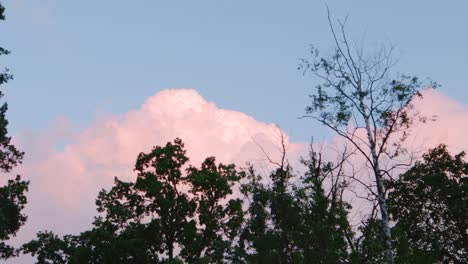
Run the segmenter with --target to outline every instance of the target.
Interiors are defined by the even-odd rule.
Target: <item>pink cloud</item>
[[[278,159],[280,154],[277,150],[280,140],[278,129],[274,125],[260,122],[241,112],[220,109],[214,103],[208,102],[195,91],[189,89],[163,90],[148,99],[140,108],[119,116],[110,116],[98,119],[93,125],[79,133],[75,133],[65,118],[59,118],[52,128],[44,133],[30,133],[24,135],[21,144],[27,155],[23,165],[19,172],[31,180],[28,209],[29,220],[27,224],[39,229],[53,229],[62,232],[77,232],[90,223],[95,212],[94,200],[100,189],[110,187],[115,176],[125,180],[134,179],[133,166],[139,152],[149,152],[154,145],[161,145],[179,136],[184,142],[192,164],[198,164],[207,156],[215,156],[219,162],[234,162],[242,166],[247,161],[253,161],[257,166],[269,170],[264,155],[255,143],[261,144],[273,159]],[[286,137],[291,157],[297,157],[303,149],[303,145],[290,143]],[[54,145],[64,139],[68,142],[58,151]],[[50,214],[59,216],[60,225],[51,220]]]
[[[193,164],[199,164],[206,156],[214,156],[221,162],[234,162],[239,165],[244,165],[246,161],[254,162],[261,173],[267,173],[271,168],[255,142],[263,146],[266,152],[274,159],[278,160],[280,156],[278,149],[280,139],[277,128],[272,124],[260,122],[242,112],[220,109],[213,102],[208,102],[194,90],[188,89],[163,90],[147,99],[140,108],[132,110],[123,115],[102,117],[96,120],[91,126],[80,132],[76,132],[65,118],[60,117],[48,131],[25,133],[20,139],[21,147],[27,154],[24,165],[17,171],[31,181],[27,211],[29,218],[27,225],[21,230],[17,240],[23,242],[31,239],[38,230],[52,229],[60,233],[75,233],[89,227],[95,212],[94,200],[100,189],[110,187],[115,176],[126,180],[134,178],[133,167],[138,152],[146,152],[156,145],[160,145],[179,137],[185,142],[188,156]],[[417,103],[418,109],[427,116],[438,115],[438,120],[419,127],[413,132],[410,142],[428,147],[432,147],[441,142],[447,143],[452,151],[468,150],[468,138],[463,135],[468,129],[468,110],[466,105],[462,105],[436,91],[426,91],[424,101]],[[296,165],[299,157],[307,153],[308,142],[290,142],[286,136],[289,160]],[[331,144],[338,148],[344,143],[336,138]],[[62,141],[68,142],[60,150],[55,145]]]
[[[434,147],[441,143],[448,145],[449,149],[454,152],[468,151],[468,137],[466,136],[468,129],[468,105],[459,103],[445,95],[440,91],[431,89],[424,92],[423,100],[418,100],[414,107],[419,110],[423,115],[429,118],[435,117],[435,121],[429,121],[425,124],[421,124],[412,132],[412,136],[409,141],[416,146],[419,145],[425,149]]]
[[[405,152],[394,160],[385,160],[384,156],[380,162],[381,169],[388,169],[395,167],[391,172],[392,177],[396,177],[408,168],[410,157],[412,160],[412,165],[424,152],[441,144],[446,144],[453,155],[462,151],[468,152],[468,137],[466,137],[466,131],[468,131],[468,105],[464,105],[448,97],[439,91],[432,89],[422,91],[423,99],[416,98],[414,102],[414,111],[418,112],[421,117],[426,117],[428,122],[422,123],[416,123],[403,145]],[[366,200],[356,198],[356,194],[364,198],[368,192],[360,183],[354,181],[350,187],[354,192],[346,192],[346,198],[352,203],[353,207],[351,215],[351,221],[356,224],[361,220],[363,216],[368,214],[370,205]],[[375,180],[370,168],[365,161],[362,154],[358,153],[350,158],[348,165],[344,171],[351,176],[351,170],[355,170],[354,174],[361,182],[374,185]],[[343,138],[339,137],[335,137],[330,147],[343,150],[343,146],[347,145],[349,151],[355,148]],[[367,136],[364,129],[358,129],[355,135],[366,140]],[[394,142],[400,138],[401,134],[397,133],[390,139],[390,143]],[[333,160],[333,156],[336,156],[336,153],[326,153],[328,157]],[[365,145],[360,144],[365,151],[369,151]],[[403,164],[397,167],[396,164]]]

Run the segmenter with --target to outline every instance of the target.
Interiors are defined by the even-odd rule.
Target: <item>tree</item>
[[[462,152],[454,156],[450,155],[445,145],[440,145],[424,154],[423,161],[419,161],[395,182],[390,184],[389,203],[389,211],[397,223],[394,229],[397,241],[398,259],[403,263],[414,263],[419,260],[424,260],[426,264],[438,261],[445,263],[468,263],[468,162],[464,161],[465,152]]]
[[[32,253],[37,254],[37,263],[44,264],[63,264],[70,263],[67,257],[71,254],[67,251],[70,247],[66,241],[61,239],[56,235],[49,231],[44,232],[39,232],[37,235],[38,240],[33,240],[22,246],[22,250],[26,250],[24,249],[27,248],[27,253],[34,252]]]
[[[367,218],[362,220],[362,224],[358,228],[358,233],[351,242],[353,246],[352,247],[352,255],[351,257],[352,263],[374,264],[383,263],[385,260],[385,234],[383,233],[381,219],[377,218],[376,211],[378,203],[374,205],[371,214]]]
[[[271,185],[267,185],[262,182],[262,177],[257,174],[251,165],[246,172],[248,182],[241,185],[241,193],[248,199],[249,205],[246,222],[241,235],[241,240],[246,261],[250,263],[297,263],[301,260],[301,255],[294,240],[295,232],[299,230],[300,218],[299,207],[295,201],[290,180],[293,176],[292,169],[286,161],[286,150],[284,136],[280,130],[282,156],[280,162],[273,161],[266,153],[262,147],[257,144],[266,156],[270,163],[278,167],[268,176],[272,183]]]
[[[243,219],[242,201],[228,196],[232,194],[232,187],[243,177],[243,173],[237,172],[234,165],[216,164],[214,156],[207,158],[200,167],[189,166],[184,173],[184,167],[188,161],[184,145],[180,139],[176,139],[173,143],[169,142],[163,147],[157,146],[149,153],[140,153],[136,162],[137,182],[124,182],[116,179],[111,191],[101,190],[96,202],[100,216],[96,217],[93,229],[76,236],[66,236],[62,239],[49,232],[39,233],[37,239],[23,245],[23,252],[37,256],[38,263],[54,263],[58,259],[67,263],[181,263],[185,261],[191,263],[218,263],[227,261],[233,258],[235,245]]]
[[[288,166],[286,167],[277,169],[271,173],[270,178],[274,183],[270,186],[261,182],[261,177],[257,175],[253,168],[249,169],[248,177],[249,181],[241,187],[241,192],[246,196],[249,201],[249,205],[246,222],[242,235],[242,241],[245,247],[246,259],[247,263],[297,263],[302,258],[295,242],[295,233],[298,232],[300,223],[300,216],[298,204],[295,202],[290,183],[286,181],[292,176],[292,169]]]
[[[191,192],[197,205],[195,213],[197,220],[197,231],[193,240],[188,241],[183,252],[186,260],[192,263],[202,260],[207,263],[220,262],[224,260],[234,261],[236,258],[234,249],[239,235],[239,231],[244,220],[244,213],[242,207],[242,200],[238,199],[226,199],[233,192],[232,187],[244,177],[243,173],[239,173],[235,170],[235,166],[232,164],[226,166],[222,164],[216,166],[214,157],[210,157],[205,160],[200,168],[192,167],[188,168],[188,176],[192,185]]]
[[[384,180],[389,178],[392,170],[396,164],[386,168],[384,164],[400,155],[405,150],[402,145],[415,122],[426,121],[417,112],[412,111],[414,99],[423,96],[420,92],[422,85],[418,78],[403,75],[391,78],[389,71],[393,65],[392,56],[392,49],[384,49],[373,57],[366,57],[362,49],[354,49],[350,44],[345,33],[345,23],[341,22],[337,33],[329,14],[328,19],[335,46],[335,51],[331,56],[321,57],[317,49],[311,48],[311,59],[302,59],[299,69],[310,72],[323,83],[316,86],[315,93],[311,95],[311,103],[306,109],[305,117],[313,118],[330,129],[353,145],[366,162],[371,171],[375,183],[366,184],[366,188],[378,202],[383,232],[385,236],[385,261],[393,264],[392,237]]]
[[[247,172],[249,181],[241,187],[241,192],[247,197],[249,204],[245,226],[241,236],[245,250],[245,258],[248,263],[307,263],[312,260],[316,263],[343,263],[349,260],[347,236],[352,236],[351,228],[347,220],[347,212],[350,207],[342,200],[342,191],[345,183],[341,177],[341,171],[344,159],[336,164],[322,161],[321,154],[311,150],[309,159],[304,159],[303,163],[307,168],[307,172],[301,177],[294,176],[293,169],[284,161],[285,148],[283,143],[283,157],[281,162],[272,162],[279,167],[270,174],[271,185],[265,184],[250,166]],[[324,181],[329,185],[327,191],[324,186]],[[295,183],[290,182],[293,178]]]
[[[4,242],[16,234],[19,229],[25,222],[27,218],[22,212],[27,201],[25,193],[28,189],[29,182],[21,180],[19,175],[12,179],[8,180],[7,184],[0,187],[0,258],[5,259],[16,255],[15,250]],[[11,139],[8,135],[6,113],[8,106],[6,102],[0,106],[0,171],[4,173],[8,173],[15,167],[21,163],[24,155],[24,153],[20,151],[11,143]],[[13,78],[6,68],[0,75],[0,85],[3,85]],[[4,13],[5,9],[0,2],[0,21],[5,19]],[[0,56],[9,54],[10,52],[0,46]],[[0,99],[5,95],[0,90]]]
[[[300,214],[300,230],[296,242],[303,253],[303,264],[312,259],[317,263],[345,263],[350,261],[350,255],[348,251],[353,252],[352,244],[350,244],[353,233],[347,218],[348,212],[352,207],[343,200],[343,192],[347,185],[346,181],[343,177],[343,165],[347,158],[350,154],[345,151],[337,163],[325,162],[322,159],[322,154],[315,152],[311,143],[311,149],[309,155],[309,159],[303,159],[302,162],[308,169],[298,187],[296,187],[296,197]],[[327,184],[328,190],[325,189]]]

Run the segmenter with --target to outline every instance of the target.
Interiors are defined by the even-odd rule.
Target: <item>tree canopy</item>
[[[389,198],[390,202],[389,206],[393,219],[397,223],[394,228],[397,235],[398,248],[401,258],[411,263],[421,259],[432,263],[438,261],[446,263],[468,263],[468,163],[464,159],[466,153],[462,152],[452,156],[445,145],[441,145],[424,154],[423,160],[419,161],[396,181],[389,184],[390,191]]]
[[[8,180],[6,185],[0,187],[0,259],[6,259],[16,255],[14,248],[8,245],[5,241],[16,235],[17,231],[25,222],[27,218],[23,211],[24,207],[27,202],[25,193],[28,189],[29,182],[21,180],[21,178],[18,174],[15,178]],[[7,173],[22,162],[24,153],[17,149],[11,142],[11,138],[8,134],[8,121],[6,117],[6,113],[8,109],[8,105],[5,101],[0,107],[0,173]],[[0,86],[2,86],[14,78],[10,73],[8,67],[0,73]],[[4,13],[5,9],[0,2],[0,21],[5,19]],[[0,46],[0,56],[8,55],[10,51]],[[4,95],[0,89],[0,100]]]
[[[93,229],[76,236],[71,235],[60,238],[50,232],[40,232],[38,238],[24,245],[22,251],[38,256],[38,263],[178,263],[182,261],[192,263],[217,263],[235,259],[235,246],[243,220],[242,200],[230,196],[233,192],[232,187],[242,179],[244,174],[236,170],[234,165],[216,164],[215,157],[207,157],[200,167],[188,166],[185,170],[184,167],[189,160],[185,153],[184,145],[180,139],[175,139],[173,143],[169,142],[163,147],[157,145],[150,153],[140,153],[134,166],[138,176],[135,182],[123,182],[116,178],[111,191],[102,190],[96,200],[97,210],[102,214],[96,217]]]
[[[345,30],[345,23],[340,21],[337,28],[328,15],[328,20],[334,43],[334,51],[329,55],[322,56],[317,48],[312,47],[310,51],[310,58],[301,60],[299,69],[312,74],[316,79],[318,83],[310,96],[311,102],[306,108],[304,117],[311,118],[326,126],[353,146],[365,161],[375,184],[364,184],[369,193],[379,205],[380,221],[385,240],[385,263],[393,263],[394,256],[392,244],[391,227],[384,182],[392,172],[394,166],[384,167],[394,159],[405,152],[404,143],[415,123],[426,121],[426,117],[419,115],[418,111],[413,111],[415,100],[422,97],[423,84],[417,77],[405,75],[391,75],[391,69],[394,64],[392,55],[393,47],[384,47],[375,54],[365,54],[362,48],[354,47],[348,40]],[[430,83],[431,87],[438,86],[434,83]]]

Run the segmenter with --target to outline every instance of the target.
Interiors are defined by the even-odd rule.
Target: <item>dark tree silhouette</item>
[[[27,201],[25,194],[28,188],[29,182],[21,180],[19,175],[12,179],[8,180],[7,184],[0,187],[0,259],[6,259],[16,255],[15,249],[4,242],[16,234],[19,229],[25,222],[27,218],[22,212]],[[24,153],[18,150],[11,142],[11,137],[8,136],[8,121],[6,117],[6,113],[8,106],[6,102],[0,106],[0,171],[3,173],[8,173],[15,167],[21,163]],[[5,69],[0,75],[0,86],[3,85],[13,78],[8,69]],[[5,9],[0,2],[0,21],[5,19],[4,13]],[[9,54],[10,52],[0,46],[0,56]],[[0,90],[0,99],[5,95]]]
[[[283,156],[280,163],[267,159],[279,167],[269,175],[270,184],[255,173],[251,166],[247,172],[248,183],[243,184],[241,191],[247,198],[249,206],[246,216],[246,221],[241,236],[245,259],[249,263],[308,263],[312,261],[316,263],[343,263],[349,260],[347,236],[352,236],[352,232],[347,219],[348,204],[344,203],[342,197],[342,191],[345,183],[340,176],[344,159],[335,164],[322,161],[321,154],[311,149],[309,159],[304,159],[303,163],[309,170],[301,177],[294,176],[292,169],[285,160],[285,149],[284,140],[282,140]],[[325,181],[330,185],[327,190],[324,186]],[[294,183],[290,180],[294,179]]]
[[[445,145],[441,145],[424,154],[423,161],[419,161],[410,169],[401,176],[398,181],[390,184],[389,205],[389,211],[397,223],[394,232],[396,237],[399,262],[404,263],[433,263],[437,262],[450,263],[468,263],[468,163],[464,160],[465,152],[460,153],[454,156],[450,155]]]
[[[243,173],[236,171],[234,165],[216,164],[214,157],[208,157],[199,168],[190,166],[183,172],[188,159],[181,139],[177,139],[172,143],[168,143],[163,147],[157,146],[149,153],[141,153],[137,158],[135,169],[138,173],[136,182],[124,182],[116,179],[113,187],[110,191],[101,190],[96,203],[99,211],[102,215],[96,218],[93,229],[76,236],[70,235],[60,238],[50,232],[40,232],[36,239],[23,245],[23,252],[37,256],[37,263],[179,263],[183,261],[191,263],[220,263],[235,259],[233,249],[238,240],[239,230],[243,221],[242,200],[228,197],[232,194],[232,186],[243,178]]]
[[[328,15],[329,23],[335,45],[335,51],[331,56],[321,57],[317,49],[311,48],[311,59],[303,59],[300,64],[299,69],[310,72],[322,83],[316,86],[315,92],[311,96],[311,104],[306,109],[306,113],[303,117],[312,118],[329,128],[354,146],[359,154],[364,158],[371,171],[375,183],[366,184],[365,187],[378,203],[383,232],[385,236],[385,261],[393,264],[393,252],[390,222],[384,181],[389,178],[394,167],[383,166],[406,150],[402,146],[414,122],[424,122],[426,118],[419,116],[418,112],[412,111],[415,98],[422,97],[420,91],[423,84],[415,77],[403,76],[392,78],[389,72],[393,65],[392,56],[392,48],[384,49],[373,57],[369,57],[360,49],[355,49],[349,42],[345,33],[345,23],[341,21],[337,30]]]

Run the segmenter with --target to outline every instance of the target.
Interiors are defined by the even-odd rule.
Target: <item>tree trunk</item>
[[[385,199],[385,194],[383,184],[382,177],[380,173],[379,167],[377,162],[377,165],[374,169],[378,193],[378,201],[380,209],[382,221],[382,227],[385,237],[385,261],[390,264],[393,264],[394,260],[393,259],[392,244],[391,231],[389,223],[389,218],[386,197]]]
[[[371,128],[370,126],[368,117],[365,116],[366,127],[369,144],[373,162],[372,166],[376,182],[377,188],[378,202],[380,210],[382,223],[382,229],[384,233],[385,237],[385,262],[389,264],[393,264],[394,262],[392,247],[392,243],[391,232],[389,221],[389,217],[386,198],[385,197],[385,193],[382,176],[376,151],[376,144],[374,139],[372,136]]]
[[[174,258],[174,252],[173,254],[174,248],[174,240],[172,235],[171,235],[168,240],[167,242],[168,256],[169,262],[170,260],[171,264]]]

